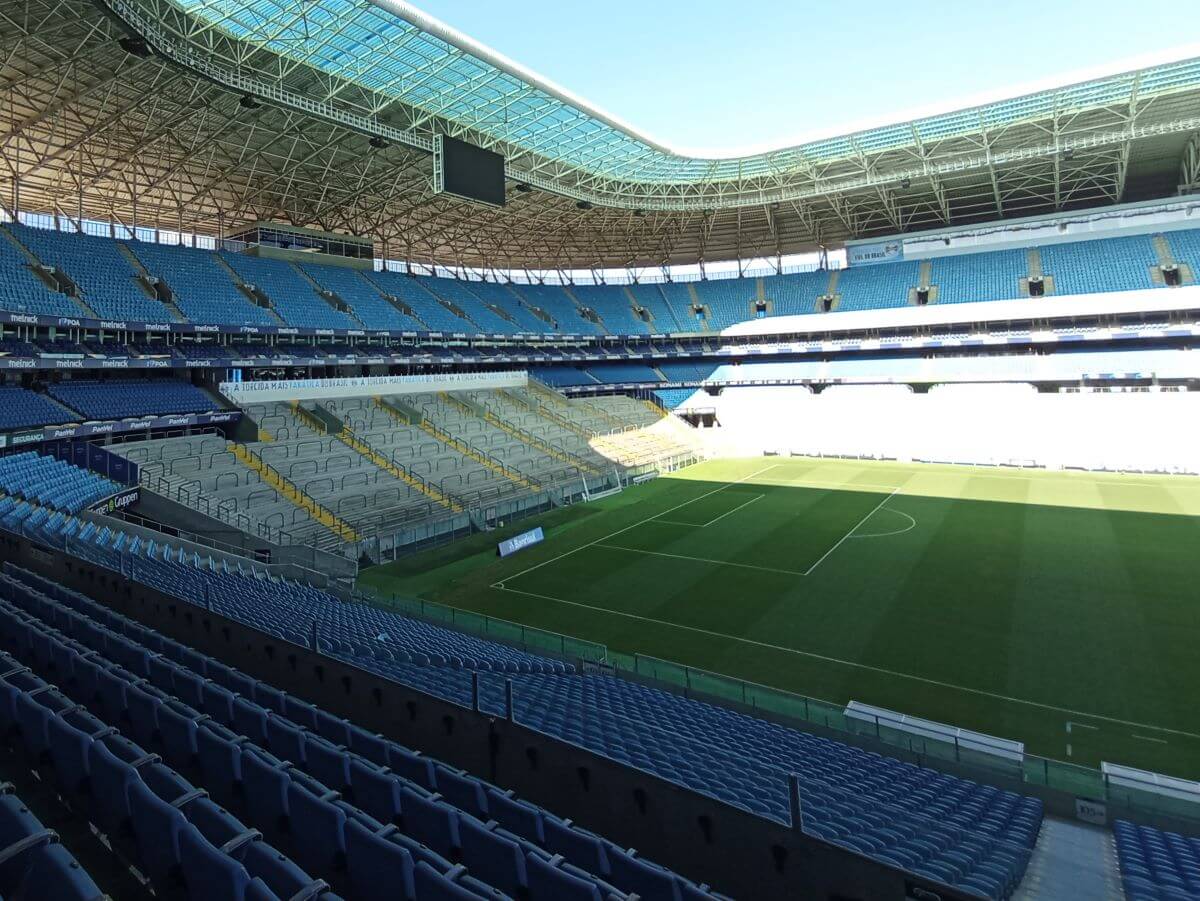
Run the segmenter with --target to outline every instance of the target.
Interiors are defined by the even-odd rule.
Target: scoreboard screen
[[[498,206],[505,205],[505,190],[504,157],[497,153],[445,135],[437,135],[435,139],[435,187],[439,193],[447,193],[467,200]]]

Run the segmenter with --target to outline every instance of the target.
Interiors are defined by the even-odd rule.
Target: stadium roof
[[[214,233],[257,218],[371,234],[394,256],[450,264],[543,268],[623,266],[776,256],[842,241],[1168,195],[1197,182],[1197,132],[1200,128],[1200,59],[1175,60],[979,105],[748,155],[700,158],[679,153],[397,0],[95,0],[105,14],[80,0],[0,0],[2,75],[13,101],[3,111],[8,191],[25,208],[63,211]],[[443,131],[505,154],[511,201],[504,210],[481,209],[432,193],[431,138]]]

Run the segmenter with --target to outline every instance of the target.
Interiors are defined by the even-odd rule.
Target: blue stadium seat
[[[582,879],[559,866],[553,861],[532,854],[527,857],[527,869],[530,901],[604,901],[595,884]]]
[[[84,310],[66,295],[50,290],[34,272],[25,258],[5,233],[0,232],[0,308],[20,313],[61,317],[78,317],[84,315]]]
[[[311,328],[336,328],[346,329],[360,327],[348,315],[335,309],[317,293],[312,284],[292,264],[285,261],[222,251],[218,252],[222,260],[236,273],[243,283],[261,290],[270,300],[275,311],[287,325]]]
[[[151,275],[164,281],[171,288],[173,302],[191,322],[203,324],[221,324],[267,326],[280,324],[268,310],[253,303],[237,288],[227,269],[220,265],[213,252],[174,245],[166,245],[132,240],[127,245]]]
[[[0,429],[7,431],[40,426],[65,424],[79,419],[79,415],[45,396],[16,386],[0,386]]]
[[[416,898],[414,883],[414,861],[408,850],[352,818],[346,823],[345,837],[347,868],[356,897],[366,901],[395,901],[398,891],[403,898]]]
[[[87,381],[60,382],[50,387],[47,392],[59,402],[83,415],[87,419],[100,420],[172,414],[209,412],[218,408],[218,403],[199,389],[184,382],[169,380],[114,381],[101,382]]]
[[[177,320],[161,302],[150,297],[137,281],[137,273],[120,251],[118,243],[111,239],[14,225],[9,226],[25,246],[31,250],[43,264],[64,271],[81,290],[82,299],[101,319],[126,320],[165,323]],[[77,309],[72,315],[80,315]]]
[[[1157,265],[1157,255],[1149,236],[1135,236],[1046,245],[1041,251],[1043,273],[1054,278],[1055,294],[1105,293],[1142,288],[1147,289],[1157,287],[1150,274],[1151,267]]]
[[[463,817],[460,821],[460,838],[462,845],[462,859],[470,872],[478,878],[511,896],[517,897],[527,891],[528,887],[524,853],[517,842],[489,828],[473,817]]]

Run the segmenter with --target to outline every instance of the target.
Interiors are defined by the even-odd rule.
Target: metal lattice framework
[[[373,236],[384,254],[413,261],[502,268],[589,268],[772,257],[857,238],[953,226],[1169,195],[1197,182],[1196,134],[1200,133],[1200,60],[1185,60],[956,112],[736,159],[698,159],[680,155],[399,2],[375,0],[0,0],[0,195],[9,207],[215,235],[260,219]],[[510,204],[498,211],[433,194],[430,151],[437,132],[463,137],[506,155]]]

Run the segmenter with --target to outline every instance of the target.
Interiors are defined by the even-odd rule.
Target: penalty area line
[[[1143,741],[1166,745],[1168,742],[1162,739],[1136,734],[1132,734],[1132,738]]]
[[[730,561],[726,561],[641,549],[618,545],[600,544],[597,547],[652,556],[706,563],[712,565],[733,567],[774,573],[803,576],[804,572],[746,564]]]
[[[782,464],[773,464],[756,471],[735,481],[724,484],[695,498],[685,501],[659,513],[641,520],[630,525],[548,559],[508,577],[503,581],[510,581],[615,537],[656,519],[731,487],[745,482],[780,466]]]
[[[870,672],[1015,704],[1161,733],[1200,740],[1200,734],[1047,704],[915,675],[788,647],[684,624],[598,606],[505,586],[503,582],[491,583],[490,588],[578,608],[731,641]]]

